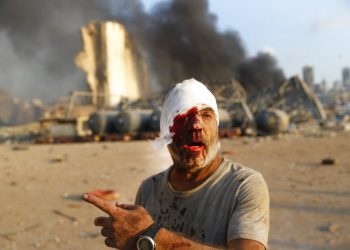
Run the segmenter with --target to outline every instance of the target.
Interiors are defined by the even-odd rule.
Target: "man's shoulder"
[[[234,178],[241,177],[257,176],[261,176],[262,177],[261,173],[254,169],[246,166],[240,163],[227,158],[224,158],[224,164],[226,164],[226,168],[225,166],[226,171],[225,172]]]
[[[169,168],[167,169],[162,171],[149,177],[142,181],[141,188],[143,188],[156,185],[160,185],[162,181],[168,174]]]
[[[164,185],[164,178],[166,178],[169,169],[167,169],[159,173],[153,175],[149,177],[142,181],[141,185],[139,187],[136,197],[135,204],[145,206],[146,203],[149,197],[154,196],[158,196],[161,189],[163,189]]]
[[[239,188],[245,187],[254,188],[259,188],[266,185],[266,181],[261,173],[254,169],[229,159],[225,158],[223,163],[225,164],[224,170],[220,177],[219,183],[226,186],[234,189]]]

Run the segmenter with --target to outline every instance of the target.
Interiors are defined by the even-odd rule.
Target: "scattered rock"
[[[328,232],[333,233],[339,230],[340,229],[340,225],[335,223],[331,223],[333,224],[329,225],[328,230]]]
[[[28,146],[22,145],[16,145],[12,147],[12,150],[15,151],[22,151],[27,150],[30,148]]]
[[[321,164],[324,165],[335,165],[336,163],[335,159],[331,158],[324,158],[323,160],[322,158]]]
[[[63,157],[56,157],[54,158],[53,158],[49,161],[52,163],[59,163],[64,161]]]
[[[104,200],[110,201],[113,200],[117,200],[119,197],[119,193],[117,191],[113,190],[105,189],[107,190],[95,190],[88,193],[95,196],[96,196]]]
[[[319,229],[319,230],[323,232],[334,233],[338,231],[341,227],[339,224],[335,223],[334,223],[329,222],[325,224],[320,226]]]
[[[81,235],[82,237],[95,238],[99,236],[100,236],[100,232],[99,231],[97,232],[93,231],[95,232],[83,232]]]

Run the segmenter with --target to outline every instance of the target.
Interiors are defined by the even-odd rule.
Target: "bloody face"
[[[179,170],[194,172],[208,165],[213,160],[217,153],[219,147],[217,123],[214,112],[211,108],[207,108],[199,110],[197,107],[193,107],[184,114],[177,115],[174,119],[173,124],[170,128],[170,131],[173,135],[173,141],[168,147],[174,162],[174,166],[178,167]]]

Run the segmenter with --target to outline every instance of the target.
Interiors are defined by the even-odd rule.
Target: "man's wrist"
[[[157,223],[155,222],[147,228],[141,235],[145,235],[151,237],[153,239],[154,239],[161,228],[161,226]]]
[[[159,224],[158,223],[154,223],[149,227],[139,236],[137,241],[136,246],[138,250],[154,250],[156,247],[156,243],[155,238],[157,234],[161,228]]]

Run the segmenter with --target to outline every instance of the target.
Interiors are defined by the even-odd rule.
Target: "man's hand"
[[[92,204],[109,215],[109,217],[97,217],[93,223],[97,226],[102,226],[101,233],[105,238],[106,236],[105,244],[109,247],[121,249],[135,248],[136,240],[135,236],[136,236],[145,230],[151,225],[153,224],[153,220],[146,210],[140,206],[120,204],[112,205],[112,204],[93,195],[85,194],[83,197],[86,201]]]

